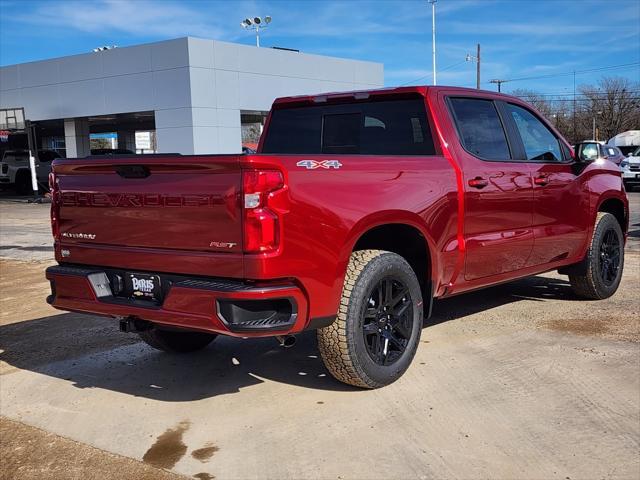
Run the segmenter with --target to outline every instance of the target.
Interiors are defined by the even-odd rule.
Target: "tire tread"
[[[406,260],[391,252],[380,250],[359,250],[352,253],[350,258],[345,277],[337,318],[331,325],[317,330],[318,345],[322,360],[329,371],[336,379],[344,383],[358,387],[370,389],[382,387],[386,383],[381,383],[370,377],[364,370],[355,357],[355,345],[350,343],[356,341],[348,336],[349,311],[353,296],[363,297],[365,287],[359,280],[365,269],[373,261],[384,256],[395,257],[406,264],[407,269],[411,269]]]
[[[599,248],[598,241],[598,226],[608,217],[612,217],[617,222],[614,216],[607,212],[598,212],[595,223],[593,233],[586,256],[587,260],[587,265],[586,274],[582,275],[569,275],[569,279],[574,293],[579,296],[586,299],[598,300],[606,298],[610,296],[601,291],[598,287],[596,279],[597,272],[595,271],[598,252]],[[621,264],[621,269],[624,267]],[[621,260],[622,263],[624,257]]]

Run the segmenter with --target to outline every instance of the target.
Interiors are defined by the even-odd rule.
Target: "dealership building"
[[[275,97],[336,91],[378,88],[383,86],[383,64],[307,54],[288,49],[264,48],[189,37],[148,44],[103,50],[72,56],[0,67],[0,108],[24,108],[26,118],[35,124],[38,148],[54,149],[70,158],[87,156],[94,147],[118,148],[145,153],[170,153],[195,154],[240,152],[243,146],[257,143],[266,115]]]

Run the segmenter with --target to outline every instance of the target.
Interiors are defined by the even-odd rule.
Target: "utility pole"
[[[598,141],[598,130],[596,127],[596,116],[602,114],[602,111],[597,111],[593,113],[592,122],[592,138],[596,141]]]
[[[481,63],[480,54],[480,44],[477,44],[477,48],[476,55],[474,56],[470,54],[466,54],[465,61],[469,62],[470,61],[475,61],[476,63],[476,77],[477,89],[480,89],[480,61]]]
[[[428,0],[432,7],[432,59],[433,79],[433,83],[434,87],[437,83],[436,68],[436,47],[435,12],[435,4],[437,0]]]
[[[481,77],[480,68],[481,62],[481,58],[480,45],[478,42],[477,47],[477,56],[476,54],[477,60],[477,89],[479,90],[480,89]]]
[[[573,127],[573,142],[576,143],[578,142],[576,128],[576,73],[574,69],[573,74],[573,121],[572,119]]]
[[[497,91],[500,92],[501,92],[501,84],[506,82],[509,80],[493,79],[489,81],[489,83],[496,84],[497,84]]]

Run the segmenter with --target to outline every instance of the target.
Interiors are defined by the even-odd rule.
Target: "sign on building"
[[[135,131],[135,142],[136,150],[152,150],[152,145],[151,132],[147,131]]]

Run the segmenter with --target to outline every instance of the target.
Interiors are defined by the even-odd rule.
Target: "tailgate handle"
[[[116,171],[118,175],[124,178],[146,178],[150,176],[150,171],[148,167],[141,165],[122,165],[116,167]]]

